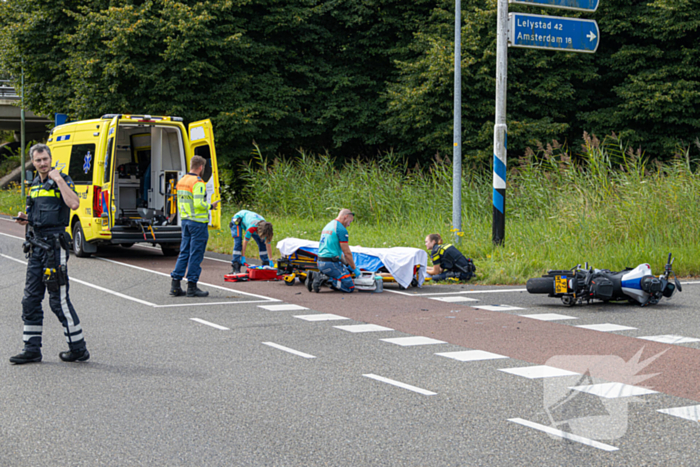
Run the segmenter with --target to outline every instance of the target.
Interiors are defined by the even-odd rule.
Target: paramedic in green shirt
[[[274,261],[271,259],[272,255],[271,244],[273,237],[273,227],[271,223],[266,221],[262,216],[254,212],[246,210],[242,210],[234,214],[229,225],[231,229],[231,233],[234,240],[234,246],[232,254],[232,267],[231,274],[241,273],[240,269],[242,265],[247,263],[245,255],[247,245],[250,240],[254,239],[258,246],[261,261],[263,266],[270,266],[274,267]]]
[[[361,272],[355,264],[348,244],[349,236],[347,228],[354,219],[354,215],[349,209],[342,209],[336,218],[324,227],[320,238],[317,262],[319,273],[310,272],[306,284],[309,291],[319,292],[320,287],[324,281],[329,281],[331,289],[351,293],[354,289],[354,283],[352,279],[352,274],[359,277]]]

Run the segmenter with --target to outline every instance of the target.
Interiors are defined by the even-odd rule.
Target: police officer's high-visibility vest
[[[177,183],[178,208],[181,218],[197,222],[205,223],[209,222],[208,212],[210,207],[206,200],[206,186],[202,179],[193,173],[188,173]]]
[[[43,182],[38,175],[33,181],[27,196],[27,215],[34,228],[39,229],[57,229],[62,230],[69,225],[70,209],[63,200],[57,184],[48,177]],[[69,176],[61,173],[62,177],[70,189],[74,189],[74,185]]]

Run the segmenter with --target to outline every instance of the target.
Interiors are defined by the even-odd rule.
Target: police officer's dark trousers
[[[50,235],[45,238],[46,243],[53,247],[48,253],[43,249],[33,246],[28,263],[24,296],[22,300],[24,328],[23,338],[24,342],[24,350],[28,352],[40,352],[42,340],[43,315],[42,302],[47,288],[43,278],[47,263],[47,254],[53,255],[56,269],[61,265],[65,268],[65,276],[55,288],[57,290],[49,290],[49,304],[52,311],[57,316],[63,327],[65,336],[71,351],[82,352],[86,346],[80,321],[70,300],[68,290],[69,288],[67,270],[66,266],[69,252],[62,248],[55,235]]]

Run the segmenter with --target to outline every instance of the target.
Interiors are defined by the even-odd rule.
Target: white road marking
[[[69,281],[72,283],[78,283],[115,296],[149,306],[156,307],[156,304],[143,300],[138,299],[124,294],[95,285],[69,276]],[[2,254],[0,256],[4,257],[13,261],[26,265],[27,262]]]
[[[533,422],[519,418],[514,418],[512,419],[508,419],[508,421],[541,431],[564,439],[577,442],[606,451],[611,452],[619,450],[619,448],[612,446],[587,438],[566,432]]]
[[[522,310],[526,308],[524,308],[506,305],[481,305],[479,306],[473,306],[473,308],[489,311],[507,311]]]
[[[393,329],[373,324],[362,324],[358,325],[354,325],[334,326],[335,328],[354,333],[372,332],[387,331],[393,331]]]
[[[156,304],[127,295],[84,281],[73,277],[69,277],[69,281],[83,285],[118,297],[155,308],[180,307],[203,306],[234,304],[266,303],[270,300],[246,301],[209,302],[173,304],[161,305]],[[0,253],[1,256],[13,261],[26,265],[27,261],[20,260]]]
[[[262,342],[262,344],[293,354],[305,358],[309,359],[316,358],[315,356],[298,351],[272,342]]]
[[[230,330],[229,328],[207,321],[197,318],[189,318],[193,321],[222,330]]]
[[[0,232],[0,235],[6,236],[7,237],[16,239],[24,241],[25,239],[25,238],[12,235]]]
[[[294,311],[307,310],[308,308],[297,305],[291,304],[281,304],[277,305],[261,305],[257,308],[262,308],[271,311]]]
[[[297,315],[293,317],[312,322],[319,321],[342,320],[348,320],[349,318],[333,314],[313,314],[309,315]]]
[[[422,336],[408,336],[410,337],[389,338],[379,339],[382,341],[402,346],[412,346],[427,345],[444,344],[447,342]]]
[[[162,249],[157,247],[149,245],[143,244],[135,244],[134,247],[138,247],[156,250],[160,251]],[[204,259],[231,264],[231,261],[227,260],[223,260],[216,258],[209,257],[205,255]]]
[[[634,330],[638,328],[619,325],[608,323],[603,324],[583,325],[578,325],[574,327],[586,329],[599,331],[604,332],[623,331],[630,330]]]
[[[480,300],[468,297],[455,296],[457,297],[430,297],[430,299],[445,302],[451,303],[456,302],[475,302]]]
[[[570,316],[553,313],[542,313],[540,314],[519,315],[519,316],[534,319],[546,321],[566,320],[575,319],[579,318]]]
[[[579,375],[574,372],[544,365],[535,366],[512,368],[498,369],[501,371],[530,379],[534,379],[554,377]]]
[[[697,342],[700,341],[700,339],[696,338],[685,337],[677,335],[661,335],[657,336],[647,336],[637,337],[641,339],[653,341],[670,344],[677,344]]]
[[[188,303],[172,304],[158,305],[154,305],[155,308],[163,308],[186,307],[204,306],[223,305],[230,305],[244,304],[265,303],[269,302],[266,300],[251,300],[247,301],[234,301],[212,302],[204,302]]]
[[[387,292],[410,296],[415,297],[421,297],[443,295],[469,294],[490,293],[498,293],[519,292],[523,292],[527,290],[526,288],[513,289],[493,290],[475,290],[455,292],[428,293],[423,294],[419,293],[412,293],[387,289],[385,287],[384,291]]]
[[[240,294],[254,297],[263,299],[269,301],[280,302],[280,300],[265,296],[241,291],[236,289],[229,288],[207,283],[202,282],[198,282],[199,285],[203,285],[214,288],[222,290],[229,292],[234,292]],[[143,271],[167,277],[170,277],[170,274],[165,273],[117,261],[106,258],[103,258],[98,256],[94,256],[94,258],[100,260]]]
[[[611,383],[604,383],[571,387],[569,389],[590,394],[609,399],[642,395],[655,394],[659,392],[645,388],[619,383],[613,382]]]
[[[658,412],[670,415],[700,423],[700,405],[691,406],[679,407],[664,409],[657,410]]]
[[[464,362],[475,361],[489,360],[496,359],[505,359],[509,357],[485,351],[481,350],[468,350],[466,351],[458,351],[450,352],[436,353],[436,355],[445,357],[453,359]]]
[[[405,389],[425,395],[436,395],[437,393],[420,388],[387,378],[383,377],[373,374],[363,374],[363,376],[372,379],[382,382]]]

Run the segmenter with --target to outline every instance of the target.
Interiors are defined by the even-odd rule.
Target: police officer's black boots
[[[175,296],[180,296],[185,295],[185,291],[182,290],[181,285],[181,281],[179,280],[172,279],[171,286],[170,295]]]
[[[42,358],[42,354],[40,352],[36,352],[22,351],[20,354],[10,357],[10,362],[18,365],[21,364],[41,362]]]
[[[190,281],[189,283],[188,281],[187,293],[187,297],[207,297],[210,293],[206,291],[203,291],[197,288],[197,283],[195,282]]]
[[[87,361],[90,357],[90,355],[87,349],[83,349],[82,351],[75,351],[71,350],[59,353],[59,357],[62,361],[67,362],[83,362]]]
[[[232,263],[232,268],[230,273],[228,274],[239,274],[241,271],[241,264],[239,263]]]

